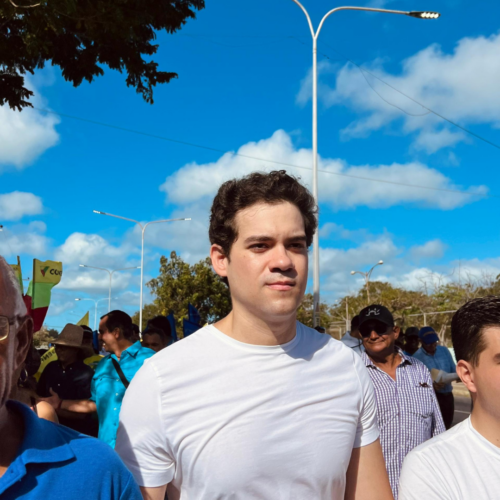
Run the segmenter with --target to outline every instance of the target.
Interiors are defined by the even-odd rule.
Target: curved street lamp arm
[[[304,13],[307,19],[311,34],[314,39],[315,35],[312,23],[309,15],[307,11],[303,6],[298,0],[291,0],[299,6]]]
[[[323,18],[320,23],[316,33],[316,34],[312,36],[317,38],[319,34],[326,19],[332,14],[337,11],[344,10],[352,10],[363,11],[376,12],[396,14],[403,15],[408,15],[411,13],[408,11],[404,11],[392,10],[375,8],[361,7],[345,6],[341,7],[335,8],[328,12]]]
[[[148,225],[151,224],[167,222],[180,221],[188,221],[192,219],[190,218],[178,218],[174,219],[170,219],[153,221],[148,222],[143,226],[143,230],[145,230]]]
[[[142,228],[143,226],[139,221],[121,216],[116,215],[100,211],[94,210],[93,211],[93,212],[99,214],[109,216],[120,219],[125,220],[136,223],[137,224]]]
[[[90,268],[93,269],[102,270],[108,272],[110,275],[111,273],[111,271],[107,269],[93,266],[84,265],[80,265],[80,267]]]

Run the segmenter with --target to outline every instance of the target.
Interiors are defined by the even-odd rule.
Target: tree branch
[[[11,0],[9,0],[12,5],[17,8],[32,8],[37,7],[41,5],[41,3],[40,3],[33,5],[23,6],[17,5]]]

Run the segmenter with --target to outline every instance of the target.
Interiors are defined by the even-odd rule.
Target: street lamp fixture
[[[100,211],[94,209],[93,212],[100,215],[104,215],[132,222],[138,225],[141,229],[142,234],[141,241],[141,264],[140,299],[140,309],[139,328],[142,332],[143,301],[143,292],[144,270],[144,241],[145,231],[149,224],[153,224],[166,222],[185,221],[191,221],[191,218],[181,218],[161,220],[151,221],[143,225],[142,223],[136,220]]]
[[[75,301],[90,301],[94,302],[95,306],[94,325],[94,332],[97,328],[97,311],[98,303],[103,300],[109,300],[106,298],[99,299],[97,300],[89,298],[75,298]]]
[[[313,151],[312,188],[314,200],[318,205],[318,176],[317,113],[317,42],[319,34],[326,19],[335,12],[345,10],[365,11],[404,15],[414,17],[420,19],[436,19],[440,17],[440,13],[427,11],[403,11],[363,7],[355,7],[347,6],[334,8],[325,14],[315,32],[310,16],[305,8],[298,0],[291,0],[299,6],[306,16],[313,42],[312,97],[312,147]],[[313,326],[317,326],[319,319],[320,287],[319,252],[319,236],[317,230],[313,238]]]
[[[115,272],[127,270],[139,269],[140,267],[138,266],[123,268],[112,270],[111,270],[104,268],[97,267],[86,265],[80,264],[79,267],[87,268],[105,271],[108,272],[109,276],[109,291],[108,306],[108,310],[111,311],[111,297],[112,281],[112,277]]]
[[[379,265],[383,265],[383,260],[381,260],[371,268],[368,272],[356,271],[351,271],[351,275],[359,274],[363,276],[365,279],[365,286],[367,294],[368,305],[370,305],[369,285],[369,281],[372,273],[375,268]]]

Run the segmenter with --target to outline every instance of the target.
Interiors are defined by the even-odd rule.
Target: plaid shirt
[[[398,482],[404,458],[414,448],[432,437],[445,431],[445,427],[433,388],[430,372],[424,364],[412,357],[406,355],[398,349],[402,362],[396,367],[396,380],[374,365],[366,352],[362,354],[362,359],[366,365],[374,386],[377,403],[377,415],[380,432],[380,439],[388,475],[395,500],[398,498]]]

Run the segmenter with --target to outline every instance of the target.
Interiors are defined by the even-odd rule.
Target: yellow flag
[[[24,288],[23,284],[21,266],[20,258],[21,257],[17,256],[17,264],[11,264],[11,267],[13,270],[19,283],[23,296],[24,294]]]
[[[56,361],[58,358],[54,347],[52,347],[43,355],[42,355],[40,359],[41,363],[38,371],[34,376],[37,382],[38,382],[42,373],[48,364],[53,361]]]
[[[89,312],[87,312],[81,319],[77,324],[79,326],[89,326]]]
[[[57,262],[48,260],[46,261],[39,261],[38,259],[34,259],[33,268],[33,283],[45,283],[49,284],[56,285],[60,282],[62,275],[62,262]]]

